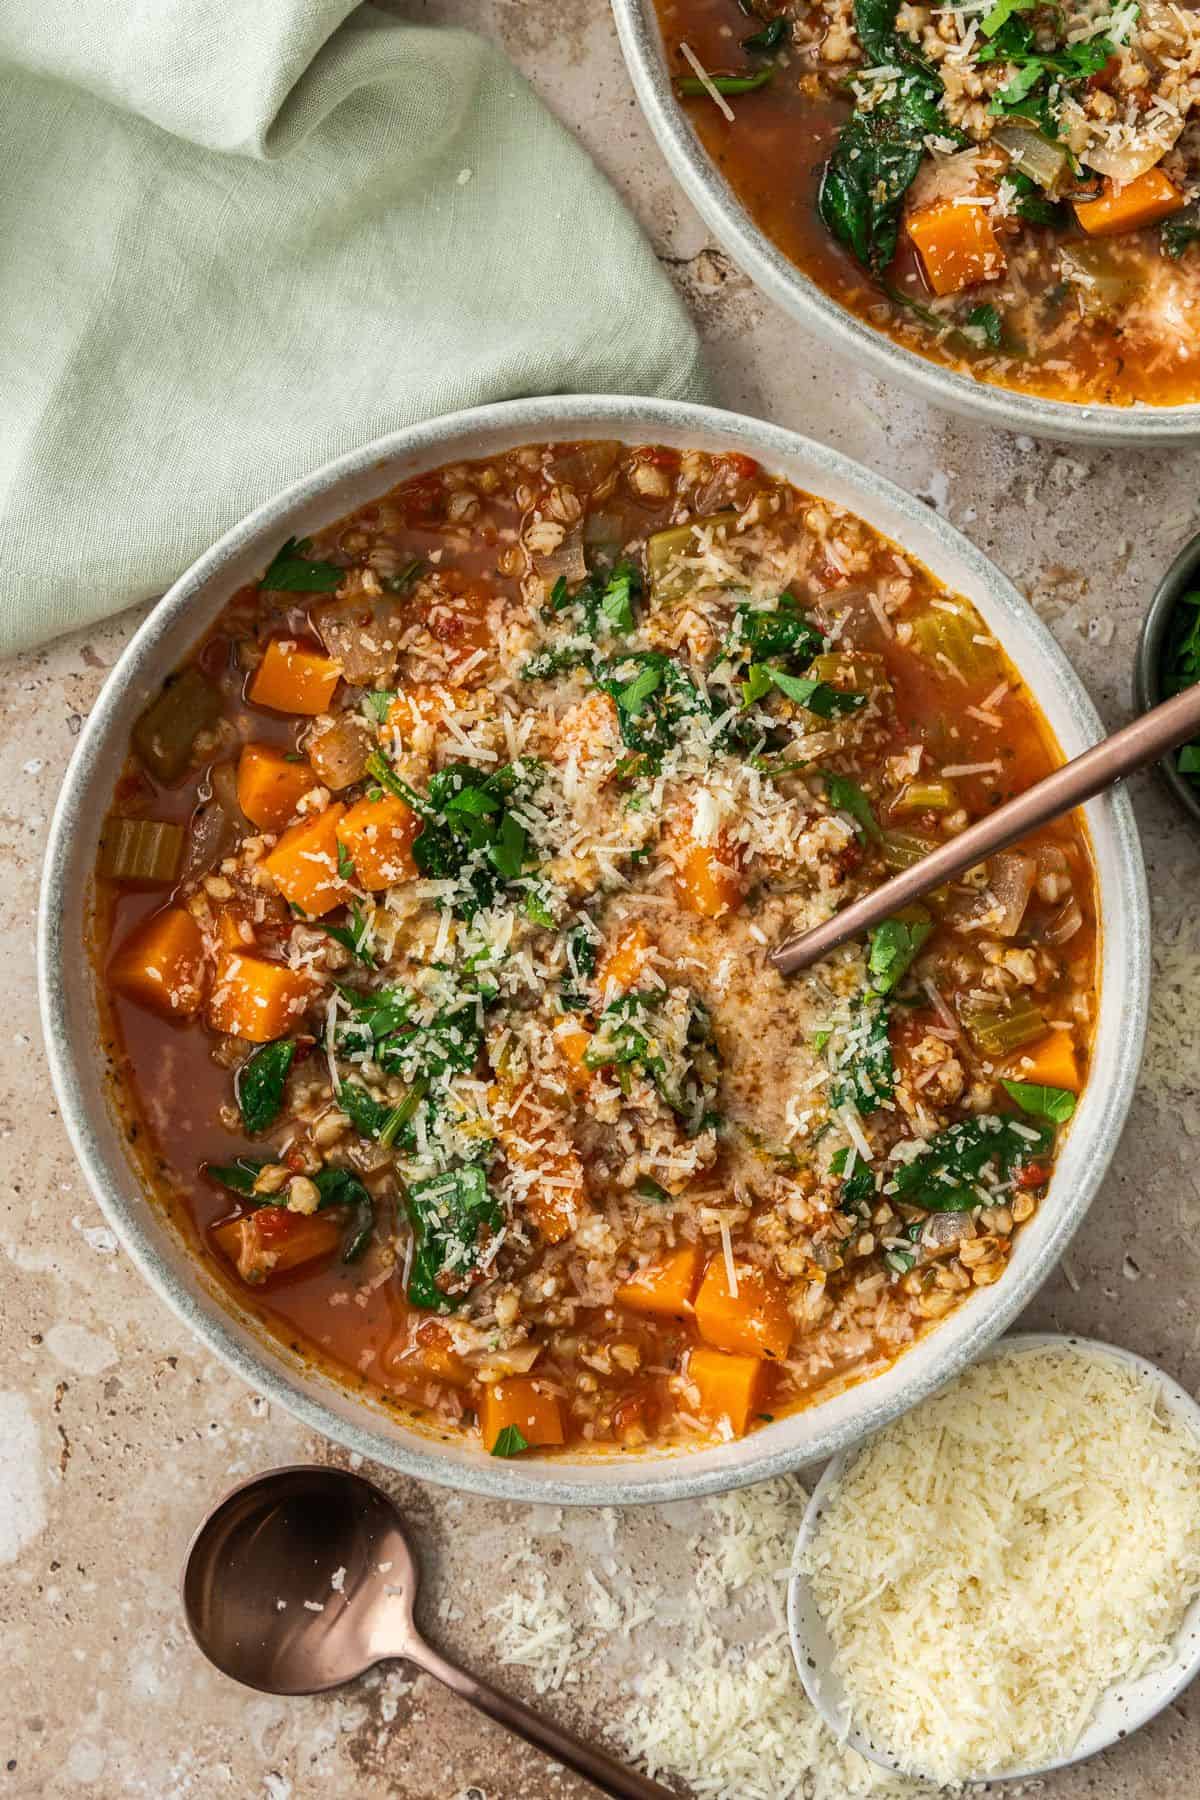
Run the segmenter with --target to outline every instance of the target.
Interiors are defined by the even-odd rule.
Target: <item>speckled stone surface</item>
[[[38,872],[47,819],[83,717],[137,620],[129,614],[97,633],[65,640],[0,672],[0,909],[7,952],[0,967],[0,1622],[0,1798],[232,1796],[238,1799],[563,1800],[588,1793],[425,1682],[377,1675],[341,1695],[284,1702],[238,1690],[209,1669],[187,1639],[175,1591],[182,1551],[203,1508],[233,1480],[283,1460],[339,1458],[213,1363],[139,1281],[87,1193],[61,1130],[42,1061],[32,969]],[[410,0],[408,15],[490,28],[608,172],[642,221],[703,326],[721,402],[812,434],[880,469],[951,518],[1011,574],[1051,625],[1111,726],[1126,718],[1136,628],[1153,583],[1200,518],[1200,452],[1069,452],[955,423],[856,374],[762,300],[714,246],[668,176],[635,107],[603,0]],[[1111,1173],[1062,1270],[1049,1281],[1024,1323],[1112,1338],[1160,1362],[1195,1393],[1200,1387],[1200,1203],[1195,1140],[1148,1082],[1142,1086]],[[600,1555],[601,1523],[594,1514],[532,1515],[390,1481],[428,1547],[428,1628],[449,1652],[490,1670],[498,1548],[535,1540],[549,1563],[576,1577]],[[1120,1750],[1043,1784],[1048,1800],[1192,1800],[1200,1787],[1200,1700],[1193,1692]],[[1200,845],[1150,779],[1135,788],[1159,940],[1174,936],[1196,908]],[[554,1706],[567,1721],[601,1731],[620,1703],[619,1683],[671,1630],[650,1623],[636,1637],[624,1672],[596,1657]],[[630,1537],[659,1579],[687,1581],[685,1521],[670,1509],[636,1519]],[[1172,1092],[1200,1090],[1200,1034],[1189,1028],[1175,1053]],[[1169,1044],[1179,1027],[1178,1003],[1156,996],[1151,1039]]]

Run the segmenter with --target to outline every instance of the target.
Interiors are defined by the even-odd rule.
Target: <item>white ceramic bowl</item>
[[[135,719],[237,588],[257,576],[284,537],[307,535],[420,471],[532,442],[594,437],[747,453],[801,487],[850,508],[925,563],[940,580],[971,599],[1026,677],[1064,751],[1074,755],[1102,735],[1092,703],[1062,652],[1015,589],[978,550],[933,512],[853,462],[806,439],[750,419],[678,403],[614,397],[557,397],[480,408],[403,431],[334,461],[237,525],[175,584],[131,640],[85,725],[52,822],[41,905],[39,951],[44,1031],[62,1115],[93,1190],[127,1250],[156,1291],[244,1378],[320,1431],[398,1471],[496,1496],[594,1504],[644,1502],[715,1492],[783,1472],[841,1450],[927,1393],[975,1356],[1012,1320],[1056,1263],[1099,1185],[1125,1118],[1140,1058],[1148,978],[1148,910],[1142,861],[1128,797],[1108,794],[1086,808],[1098,863],[1103,921],[1102,995],[1092,1075],[1059,1160],[1046,1202],[1021,1233],[1003,1281],[977,1294],[884,1374],[740,1440],[686,1455],[494,1460],[470,1444],[423,1435],[304,1364],[263,1333],[204,1269],[142,1187],[108,1098],[93,989],[85,956],[91,875],[99,834]]]
[[[674,94],[654,0],[611,0],[621,45],[641,107],[672,171],[713,234],[743,271],[788,313],[884,380],[895,380],[950,411],[1022,432],[1067,441],[1148,446],[1200,438],[1200,404],[1167,407],[1083,405],[1051,400],[980,382],[922,357],[885,336],[839,304],[791,261],[753,220],[704,147]]]
[[[798,1536],[788,1598],[788,1620],[793,1656],[808,1698],[834,1734],[875,1763],[902,1774],[918,1774],[854,1726],[844,1686],[832,1668],[834,1648],[806,1576],[799,1570],[799,1560],[812,1540],[831,1489],[851,1465],[857,1452],[847,1451],[831,1461],[811,1495]],[[1070,1754],[1049,1763],[1023,1765],[978,1781],[1031,1779],[1095,1756],[1146,1724],[1182,1692],[1200,1671],[1200,1600],[1198,1596],[1185,1612],[1168,1659],[1136,1680],[1115,1683],[1102,1694],[1086,1727]],[[1004,1338],[990,1346],[984,1356],[1056,1346],[1112,1358],[1157,1381],[1169,1412],[1200,1441],[1200,1406],[1182,1387],[1151,1362],[1127,1350],[1100,1341],[1058,1334],[1028,1333]]]

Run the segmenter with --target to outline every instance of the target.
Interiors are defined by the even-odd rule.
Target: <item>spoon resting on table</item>
[[[769,958],[782,975],[791,975],[811,965],[851,939],[862,935],[909,904],[1050,821],[1066,813],[1195,737],[1200,737],[1200,683],[1156,707],[1059,768],[820,925],[785,942]]]
[[[314,1694],[346,1683],[382,1661],[404,1659],[430,1674],[483,1713],[618,1800],[678,1800],[667,1788],[642,1776],[556,1726],[523,1703],[452,1664],[422,1637],[413,1619],[419,1573],[395,1505],[378,1487],[352,1472],[321,1466],[291,1466],[270,1471],[231,1490],[203,1520],[188,1549],[181,1585],[187,1623],[200,1649],[223,1673],[252,1688],[279,1695]]]

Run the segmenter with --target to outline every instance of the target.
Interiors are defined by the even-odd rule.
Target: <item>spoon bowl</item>
[[[410,1661],[491,1718],[619,1800],[675,1800],[670,1791],[573,1736],[512,1697],[453,1664],[423,1638],[414,1619],[420,1573],[396,1506],[382,1490],[358,1474],[332,1467],[296,1465],[270,1471],[231,1490],[204,1519],[189,1545],[181,1582],[184,1615],[199,1649],[227,1676],[259,1691],[291,1696],[319,1693],[351,1681],[381,1661],[398,1658]]]
[[[227,1676],[260,1691],[290,1695],[321,1692],[356,1678],[384,1657],[402,1655],[414,1632],[413,1606],[418,1580],[415,1562],[392,1503],[375,1485],[356,1475],[332,1468],[285,1467],[237,1487],[204,1519],[189,1548],[182,1584],[184,1608],[192,1634],[208,1658]]]

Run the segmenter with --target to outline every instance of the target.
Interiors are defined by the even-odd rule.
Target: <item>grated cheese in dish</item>
[[[1167,1411],[1155,1381],[1129,1365],[1081,1346],[1011,1350],[975,1366],[945,1391],[878,1434],[832,1490],[804,1560],[816,1602],[827,1624],[855,1723],[912,1769],[949,1782],[1053,1760],[1071,1752],[1104,1689],[1117,1679],[1134,1679],[1166,1656],[1189,1601],[1200,1591],[1200,1442]]]

